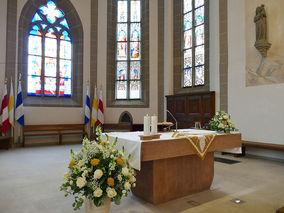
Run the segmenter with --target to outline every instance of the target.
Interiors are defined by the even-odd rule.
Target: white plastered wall
[[[283,96],[284,92],[284,84],[267,85],[263,86],[246,87],[246,72],[245,68],[246,60],[246,22],[250,24],[250,27],[254,29],[255,27],[253,20],[246,20],[245,14],[246,0],[228,0],[228,50],[229,88],[229,101],[228,99],[229,112],[232,116],[233,120],[241,131],[243,140],[280,144],[284,144],[283,133],[283,125],[284,115],[283,110],[284,100]],[[264,155],[283,158],[283,154],[275,152],[254,152],[254,154]],[[252,10],[264,3],[264,1],[259,0],[255,2],[255,6]],[[269,8],[273,1],[265,1],[266,8]],[[269,33],[277,33],[276,29],[270,29]],[[249,42],[253,44],[255,42]],[[284,28],[283,24],[281,27]]]
[[[2,100],[3,90],[4,86],[5,72],[6,54],[6,31],[7,13],[7,0],[0,0],[0,30],[1,28],[0,35],[0,57],[0,100]],[[1,104],[0,102],[0,108],[1,106],[2,102]]]

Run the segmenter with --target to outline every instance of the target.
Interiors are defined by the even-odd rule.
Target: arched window
[[[28,59],[27,82],[27,95],[32,96],[48,96],[71,97],[72,93],[72,43],[69,26],[64,14],[56,5],[53,1],[48,1],[46,4],[38,8],[31,21],[28,39]]]
[[[117,37],[116,54],[116,99],[141,99],[141,37],[141,7],[140,0],[129,0],[125,1],[117,0],[117,24],[116,39]]]
[[[23,8],[19,19],[18,48],[18,73],[22,74],[23,101],[25,106],[45,106],[68,107],[77,107],[82,106],[83,80],[83,46],[84,42],[82,22],[76,10],[70,0],[28,0]]]

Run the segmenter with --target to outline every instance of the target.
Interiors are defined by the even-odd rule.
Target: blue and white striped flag
[[[23,100],[22,95],[21,80],[19,80],[18,88],[17,92],[16,103],[15,116],[15,120],[22,126],[26,125],[24,124],[24,117]]]
[[[89,122],[90,118],[90,103],[89,90],[88,92],[89,86],[87,86],[86,98],[85,111],[85,116],[84,123],[85,125]]]

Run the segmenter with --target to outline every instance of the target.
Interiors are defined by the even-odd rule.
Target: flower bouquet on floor
[[[230,115],[223,111],[217,111],[213,118],[209,121],[210,129],[219,132],[230,133],[232,131],[238,131],[238,129],[236,129],[234,123],[231,122],[231,118]]]
[[[66,182],[61,185],[60,190],[65,192],[65,196],[72,195],[76,196],[73,205],[74,210],[78,210],[82,206],[85,200],[87,205],[93,205],[93,208],[99,207],[108,203],[110,204],[109,200],[114,202],[119,206],[122,196],[127,196],[127,193],[130,191],[131,187],[135,187],[135,180],[136,182],[134,171],[129,164],[130,155],[126,157],[124,155],[124,148],[120,151],[116,149],[117,139],[111,144],[109,142],[109,138],[106,134],[106,141],[102,141],[101,136],[101,127],[96,128],[97,134],[97,140],[90,142],[86,137],[83,141],[83,146],[81,150],[76,153],[71,149],[71,159],[68,168],[68,172],[63,175]]]

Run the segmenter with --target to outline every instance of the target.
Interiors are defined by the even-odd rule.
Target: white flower
[[[130,190],[131,186],[132,185],[128,182],[125,182],[124,186],[125,190]]]
[[[113,158],[114,158],[114,157],[113,153],[110,157]]]
[[[123,176],[119,175],[117,177],[119,181],[122,181],[122,177]]]
[[[80,196],[84,201],[86,198],[86,196],[84,195],[80,195]]]
[[[122,190],[122,193],[125,194],[126,192],[126,190]]]
[[[218,126],[218,128],[224,128],[224,126],[221,122]]]
[[[226,113],[224,116],[223,114],[223,119],[226,119],[226,121],[229,117]]]
[[[67,180],[69,179],[69,174],[68,173],[64,173],[63,176],[64,179]]]
[[[93,196],[96,197],[101,197],[103,193],[103,191],[99,188],[98,188],[93,192]]]
[[[84,177],[88,176],[88,170],[84,170],[83,174],[81,175]]]
[[[129,176],[129,172],[128,168],[124,167],[122,169],[122,174],[125,176]]]
[[[70,183],[71,186],[73,184],[73,180],[70,180],[69,184]]]
[[[78,179],[77,177],[76,185],[80,188],[84,187],[85,186],[87,182],[85,178],[81,177],[79,177]]]
[[[112,198],[116,196],[117,194],[117,193],[114,188],[112,188],[108,187],[106,191],[107,191],[107,196],[110,198]]]
[[[84,160],[81,160],[78,162],[78,166],[81,167],[85,164]]]
[[[69,185],[66,190],[68,193],[71,191],[71,187]]]
[[[132,187],[136,187],[136,184],[134,183],[133,182]]]
[[[133,183],[136,181],[136,178],[133,176],[131,176],[129,180],[132,184]]]
[[[100,179],[102,176],[103,175],[103,171],[100,169],[96,169],[96,171],[94,173],[94,178],[96,179]]]

